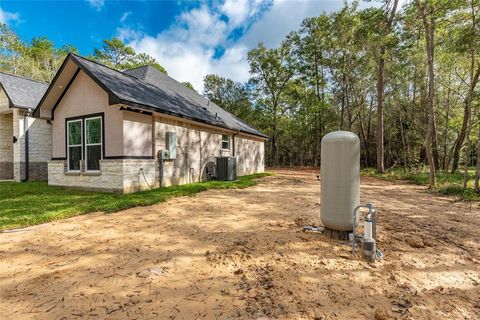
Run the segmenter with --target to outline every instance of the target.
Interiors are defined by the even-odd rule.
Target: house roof
[[[207,99],[193,90],[151,66],[144,66],[135,69],[124,71],[124,72],[137,78],[138,79],[148,82],[161,89],[165,90],[172,97],[178,95],[187,101],[187,104],[201,109],[205,117],[205,113],[216,116],[216,119],[219,119],[225,123],[228,127],[236,130],[243,131],[257,135],[266,136],[246,123]]]
[[[71,60],[103,88],[109,94],[109,104],[123,104],[137,109],[166,114],[208,124],[219,127],[267,138],[265,135],[248,124],[229,113],[197,93],[152,67],[142,67],[122,72],[108,67],[99,63],[74,54],[70,53],[66,60]],[[39,105],[40,107],[48,94],[48,90]],[[63,64],[56,77],[62,72]],[[54,86],[55,78],[50,87]],[[56,100],[61,100],[61,96]]]
[[[12,107],[27,109],[30,108],[34,110],[48,88],[48,84],[23,77],[0,72],[0,84],[5,92],[10,101]]]

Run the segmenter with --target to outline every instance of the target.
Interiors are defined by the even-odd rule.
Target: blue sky
[[[184,0],[158,1],[139,0],[135,1],[83,0],[57,1],[26,1],[22,0],[10,1],[0,0],[0,22],[6,23],[26,41],[36,36],[46,36],[58,46],[71,43],[84,55],[92,54],[93,48],[100,46],[103,39],[118,36],[139,52],[145,52],[153,56],[166,68],[170,75],[178,80],[191,82],[197,90],[202,90],[202,79],[206,74],[214,73],[240,81],[246,81],[248,77],[248,64],[246,60],[246,53],[260,42],[264,42],[268,47],[277,46],[288,32],[297,29],[304,18],[317,15],[324,11],[337,10],[343,6],[343,0],[242,0],[190,1]]]

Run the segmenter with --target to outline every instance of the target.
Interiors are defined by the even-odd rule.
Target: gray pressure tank
[[[336,131],[328,134],[323,137],[321,143],[321,220],[326,229],[342,232],[351,232],[358,223],[358,218],[354,225],[353,216],[354,209],[359,205],[360,197],[360,142],[358,136],[352,132],[342,131]]]

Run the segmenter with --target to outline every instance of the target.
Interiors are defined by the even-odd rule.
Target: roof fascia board
[[[63,71],[68,62],[72,56],[72,55],[73,54],[69,53],[63,62],[52,81],[49,85],[46,91],[40,101],[36,107],[34,113],[32,114],[36,117],[40,117],[40,109],[44,101],[54,86],[60,75]]]

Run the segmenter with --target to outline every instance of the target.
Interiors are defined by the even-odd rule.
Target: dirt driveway
[[[340,243],[327,240],[316,234],[300,232],[300,225],[319,223],[319,184],[314,170],[296,171],[280,170],[275,176],[263,178],[257,186],[241,190],[208,191],[193,197],[178,198],[156,206],[136,208],[113,214],[92,214],[60,221],[29,232],[0,234],[0,312],[2,319],[179,319],[217,318],[360,319],[389,319],[393,317],[417,319],[480,319],[480,210],[477,204],[460,203],[448,198],[429,195],[423,187],[379,181],[369,178],[362,179],[362,202],[371,201],[379,208],[379,246],[386,258],[372,266],[350,253],[350,248]]]

